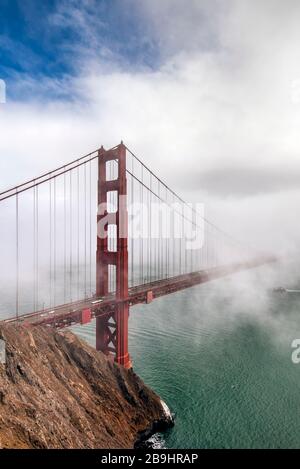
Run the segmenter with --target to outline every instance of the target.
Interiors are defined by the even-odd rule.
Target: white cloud
[[[83,55],[77,58],[82,62],[79,76],[71,80],[40,83],[32,82],[33,98],[24,104],[10,103],[0,107],[0,170],[3,178],[1,186],[12,184],[77,156],[103,144],[108,147],[116,144],[122,139],[176,190],[180,190],[187,199],[207,201],[214,218],[230,230],[259,244],[270,246],[270,233],[276,233],[271,243],[281,248],[285,239],[290,240],[292,246],[296,246],[300,236],[297,218],[293,214],[295,210],[295,200],[299,200],[299,191],[285,193],[286,185],[281,188],[278,180],[269,195],[261,196],[254,183],[252,195],[237,201],[233,196],[223,200],[216,194],[196,189],[195,175],[233,168],[242,168],[244,178],[247,170],[273,174],[281,169],[291,173],[300,171],[299,152],[300,103],[293,99],[294,82],[300,79],[300,66],[297,49],[300,38],[299,22],[300,6],[298,2],[290,0],[287,6],[278,1],[231,1],[225,9],[220,2],[191,2],[188,9],[186,2],[177,0],[161,2],[151,0],[140,3],[130,2],[145,25],[145,35],[150,35],[159,42],[163,63],[155,71],[119,68],[118,63],[97,61],[89,55],[87,64]],[[34,90],[42,87],[72,91],[75,99],[71,102],[39,102],[34,97]],[[229,185],[226,192],[231,193]]]

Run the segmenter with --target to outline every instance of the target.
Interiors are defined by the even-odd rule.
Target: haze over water
[[[158,299],[149,305],[139,305],[131,308],[129,331],[130,350],[135,370],[151,388],[156,391],[176,415],[176,426],[163,436],[159,444],[170,448],[247,448],[285,448],[300,447],[300,401],[299,397],[300,381],[300,365],[292,363],[292,341],[300,337],[300,279],[298,258],[292,261],[276,263],[223,278]],[[91,345],[95,346],[95,321],[88,325],[72,327],[74,331]],[[1,317],[5,318],[5,305],[10,305],[7,291],[2,288]],[[289,289],[287,293],[274,292],[273,288],[281,286]],[[28,291],[28,309],[30,305],[31,296]]]
[[[150,305],[132,307],[130,321],[130,348],[135,370],[166,402],[176,415],[176,426],[163,436],[162,444],[169,448],[245,448],[300,447],[300,365],[293,364],[291,358],[292,351],[291,342],[296,338],[300,338],[300,292],[282,294],[271,291],[273,287],[282,286],[297,290],[300,286],[300,277],[295,263],[279,263],[234,275],[156,300]],[[93,323],[87,326],[75,328],[76,332],[94,346],[95,340]]]

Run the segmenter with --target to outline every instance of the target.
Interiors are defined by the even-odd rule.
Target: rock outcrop
[[[101,353],[96,351],[69,331],[60,332],[46,327],[27,328],[22,326],[0,324],[0,338],[4,340],[6,345],[6,364],[0,364],[0,448],[132,448],[155,431],[161,430],[172,424],[172,420],[158,396],[146,386],[132,370],[128,371],[112,363]]]

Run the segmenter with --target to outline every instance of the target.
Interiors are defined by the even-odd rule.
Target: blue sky
[[[238,239],[240,230],[268,245],[271,225],[279,247],[286,236],[282,229],[300,238],[300,229],[294,230],[294,215],[290,209],[292,193],[294,206],[299,205],[300,149],[299,137],[300,115],[300,63],[298,59],[300,38],[300,0],[290,0],[288,9],[281,0],[102,0],[0,0],[0,78],[7,82],[7,103],[0,105],[0,173],[3,178],[1,186],[12,185],[103,145],[108,149],[123,140],[158,174],[188,201],[205,202],[213,214],[209,217],[231,232],[228,220],[240,220],[234,235]],[[271,207],[279,211],[276,227]]]
[[[41,80],[45,78],[54,78],[61,79],[67,76],[75,76],[82,72],[83,67],[89,67],[89,60],[97,61],[101,64],[103,73],[112,63],[123,69],[145,67],[153,69],[159,65],[160,57],[159,48],[155,39],[147,30],[147,23],[142,15],[135,13],[134,3],[130,0],[71,0],[67,1],[57,0],[0,0],[0,77],[7,82],[8,97],[21,99],[14,84],[16,80],[28,79]]]

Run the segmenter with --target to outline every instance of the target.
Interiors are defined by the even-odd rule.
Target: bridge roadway
[[[269,263],[278,261],[276,257],[260,257],[247,262],[237,263],[177,276],[144,284],[130,288],[128,298],[129,306],[151,302],[155,299],[165,295],[173,293],[219,278],[241,271],[257,267]],[[118,299],[113,294],[103,297],[94,297],[58,306],[54,308],[45,309],[31,313],[21,315],[4,320],[5,323],[22,323],[25,325],[46,325],[58,328],[66,327],[77,324],[85,324],[89,322],[94,318],[101,316],[109,315],[114,312]]]

